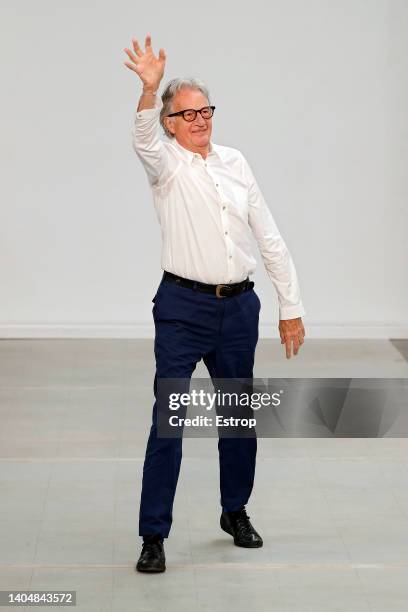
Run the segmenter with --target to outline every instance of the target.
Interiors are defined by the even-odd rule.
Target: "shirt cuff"
[[[302,304],[303,303],[296,304],[298,305],[279,307],[279,319],[282,320],[293,319],[298,318],[304,316],[306,312]]]

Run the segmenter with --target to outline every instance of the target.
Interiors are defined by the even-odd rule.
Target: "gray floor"
[[[77,611],[189,612],[193,610],[312,611],[404,611],[408,610],[408,439],[260,439],[255,488],[247,512],[266,543],[262,549],[249,550],[237,548],[219,528],[218,458],[215,439],[186,439],[170,539],[165,541],[168,571],[160,575],[140,575],[133,569],[141,548],[137,527],[141,472],[152,407],[153,352],[151,340],[4,340],[0,344],[0,590],[77,590]],[[407,341],[309,340],[297,357],[287,361],[279,341],[265,340],[258,344],[255,376],[408,377]],[[195,375],[207,375],[201,363]]]

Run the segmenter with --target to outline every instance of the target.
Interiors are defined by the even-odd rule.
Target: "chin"
[[[204,132],[202,133],[197,133],[193,135],[195,139],[202,141],[207,141],[209,140],[209,136],[208,132]]]

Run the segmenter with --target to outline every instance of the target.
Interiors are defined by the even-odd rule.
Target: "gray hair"
[[[167,137],[174,138],[174,136],[166,127],[164,123],[164,117],[174,111],[172,105],[174,96],[182,89],[195,89],[201,91],[211,105],[209,91],[205,83],[201,80],[193,77],[187,77],[185,78],[175,78],[168,82],[161,96],[163,105],[160,114],[160,123]]]

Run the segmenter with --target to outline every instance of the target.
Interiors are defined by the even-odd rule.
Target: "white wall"
[[[131,147],[131,126],[140,91],[139,78],[123,65],[133,35],[143,44],[146,32],[151,32],[155,51],[164,46],[168,57],[163,84],[175,76],[196,75],[208,82],[216,108],[213,141],[240,148],[249,160],[294,259],[307,313],[303,321],[310,336],[408,337],[407,243],[408,3],[404,0],[255,0],[241,6],[230,0],[222,2],[129,2],[23,0],[1,4],[0,54],[2,94],[1,98],[0,337],[77,336],[144,336],[152,334],[151,298],[160,279],[160,233],[144,171]],[[278,313],[276,293],[257,254],[259,263],[254,279],[262,300],[261,335],[275,335]]]

